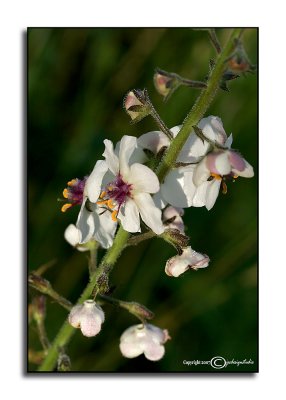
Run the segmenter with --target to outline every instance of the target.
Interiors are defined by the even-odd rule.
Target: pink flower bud
[[[165,267],[165,273],[169,276],[177,277],[186,271],[190,269],[198,270],[198,269],[207,267],[210,261],[208,256],[195,251],[189,246],[182,251],[184,252],[180,255],[177,255],[168,260]]]
[[[147,103],[147,98],[146,100],[147,95],[145,91],[135,90],[134,91],[130,91],[126,96],[124,100],[124,107],[127,113],[131,118],[132,122],[138,122],[150,113],[150,108],[148,104]]]
[[[169,335],[167,330],[163,330],[153,325],[149,324],[140,324],[132,326],[125,331],[122,335],[120,339],[120,349],[123,356],[129,358],[134,358],[144,353],[146,358],[151,361],[157,361],[161,359],[164,355],[165,349],[163,345],[167,340],[171,339]]]
[[[170,92],[171,92],[172,88],[172,83],[174,82],[174,78],[171,76],[163,75],[162,73],[158,72],[157,71],[154,75],[154,83],[155,87],[159,94],[163,96],[163,97],[167,97]]]
[[[68,319],[70,324],[75,328],[80,328],[83,335],[87,337],[91,337],[97,335],[101,329],[101,325],[104,321],[105,317],[104,318],[104,313],[100,306],[96,304],[94,300],[86,300],[83,304],[77,305],[73,307],[69,315]]]

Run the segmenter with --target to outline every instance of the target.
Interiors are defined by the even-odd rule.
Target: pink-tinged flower
[[[205,206],[209,211],[213,206],[218,196],[221,187],[224,194],[227,190],[226,180],[236,180],[239,176],[249,178],[253,177],[254,175],[253,167],[237,152],[230,149],[224,150],[215,150],[207,154],[199,164],[197,165],[192,174],[187,174],[197,188],[193,201],[194,206]]]
[[[185,230],[184,223],[182,217],[184,214],[184,210],[181,208],[177,208],[170,206],[163,211],[163,222],[165,226],[166,229],[176,229],[180,231],[180,233],[184,234],[184,228]]]
[[[149,324],[140,324],[132,326],[125,331],[122,335],[120,339],[120,349],[123,356],[129,358],[134,358],[142,354],[144,354],[147,359],[151,361],[158,361],[163,357],[165,353],[165,349],[163,345],[170,339],[170,337],[167,330],[163,330],[153,325]]]
[[[178,277],[186,271],[190,269],[197,270],[197,269],[206,268],[209,264],[210,259],[207,255],[199,253],[193,250],[190,246],[184,249],[182,255],[177,255],[168,260],[165,267],[165,271],[168,276]]]
[[[73,307],[69,315],[68,320],[71,325],[75,328],[80,328],[83,335],[87,337],[91,337],[96,335],[100,332],[102,323],[103,323],[105,319],[103,309],[92,300],[86,300],[83,304],[77,305]]]
[[[196,164],[184,167],[174,168],[168,173],[161,185],[160,192],[156,193],[154,197],[155,204],[162,209],[168,204],[177,207],[185,208],[193,205],[193,201],[197,188],[192,181],[187,173],[192,174]],[[213,115],[203,119],[199,122],[198,126],[202,131],[204,135],[208,140],[202,141],[192,130],[189,137],[178,156],[177,162],[186,164],[191,163],[197,163],[211,148],[211,143],[222,145],[226,144],[227,136],[220,118]],[[156,155],[164,147],[169,147],[170,141],[163,132],[157,131],[144,134],[138,138],[138,143],[141,148],[151,150]],[[182,126],[176,126],[170,129],[175,138]]]
[[[164,230],[161,218],[161,210],[156,207],[152,198],[151,194],[158,192],[160,187],[158,178],[150,168],[137,162],[132,162],[132,156],[137,148],[137,141],[135,137],[127,136],[123,136],[120,142],[118,156],[114,150],[112,142],[108,140],[104,140],[105,146],[105,150],[103,154],[105,161],[98,161],[86,183],[86,193],[90,202],[97,204],[104,214],[109,215],[110,219],[116,222],[119,218],[124,229],[129,232],[141,232],[140,216],[146,225],[150,227],[156,234],[161,234]]]

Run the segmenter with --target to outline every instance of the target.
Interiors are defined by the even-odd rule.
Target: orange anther
[[[227,193],[227,186],[225,182],[223,180],[222,185],[222,193],[225,194]]]
[[[65,188],[63,191],[63,196],[64,198],[68,198],[68,190]]]
[[[219,180],[223,179],[222,178],[220,175],[213,173],[211,173],[211,175],[214,179]]]
[[[96,204],[101,205],[106,205],[108,201],[109,200],[100,200],[102,201],[97,201]]]
[[[104,191],[102,191],[99,197],[102,198],[104,198],[106,194],[106,192]]]
[[[62,212],[66,212],[66,210],[70,208],[71,206],[72,208],[72,204],[71,203],[67,203],[63,205],[61,209]]]
[[[110,198],[107,202],[107,206],[111,209],[113,209],[115,206],[115,204],[113,204],[113,200],[111,199]]]
[[[118,212],[119,211],[115,210],[111,213],[111,217],[114,222],[117,222],[117,216]]]
[[[78,180],[75,179],[73,179],[66,184],[69,186],[73,186],[76,182]]]

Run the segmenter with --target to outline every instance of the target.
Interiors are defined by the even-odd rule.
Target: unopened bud
[[[189,246],[183,250],[183,254],[175,256],[168,260],[165,267],[165,273],[169,276],[177,277],[186,271],[190,269],[196,270],[207,267],[210,261],[208,256],[195,251]]]
[[[171,96],[175,90],[179,87],[181,83],[176,74],[170,73],[167,72],[160,69],[157,69],[155,73],[153,78],[155,87],[159,94],[163,96],[165,100]]]
[[[82,304],[77,305],[71,309],[68,319],[70,324],[75,328],[80,328],[83,335],[87,337],[91,337],[96,335],[100,332],[101,328],[101,324],[104,322],[105,318],[104,313],[100,306],[96,304],[94,300],[87,300]]]
[[[234,53],[230,58],[228,62],[229,67],[234,73],[238,73],[253,72],[256,70],[256,66],[252,65],[249,59],[245,50],[242,42],[238,39],[236,39],[236,49]]]
[[[128,115],[131,117],[132,123],[134,123],[138,122],[151,113],[151,109],[148,102],[148,95],[146,90],[144,89],[143,91],[138,89],[134,89],[134,90],[129,92],[124,99],[124,107]]]

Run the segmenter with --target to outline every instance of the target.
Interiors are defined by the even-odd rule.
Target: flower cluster
[[[75,205],[81,205],[76,225],[70,224],[65,232],[65,239],[80,251],[89,250],[94,241],[105,249],[112,246],[117,227],[121,225],[126,232],[135,233],[146,231],[160,236],[175,247],[179,253],[166,261],[165,272],[168,276],[177,278],[188,270],[199,270],[207,267],[210,261],[209,257],[192,249],[188,242],[183,217],[185,208],[194,207],[204,207],[208,210],[212,209],[220,192],[227,193],[227,182],[234,181],[239,177],[251,178],[254,174],[252,166],[245,160],[239,152],[231,148],[233,135],[227,136],[220,118],[212,116],[203,119],[194,127],[179,154],[172,168],[161,183],[151,166],[160,162],[162,156],[171,144],[171,136],[176,137],[182,126],[176,126],[168,132],[155,131],[144,134],[138,138],[126,135],[115,145],[109,140],[104,140],[105,149],[102,155],[103,159],[97,161],[91,173],[83,179],[74,179],[68,182],[68,187],[63,192],[63,197],[69,201],[62,208],[62,212]],[[123,356],[131,358],[144,354],[147,359],[153,361],[161,360],[165,352],[164,343],[170,338],[168,332],[146,322],[142,316],[136,315],[144,323],[129,327],[120,337],[120,350]],[[80,328],[83,335],[89,337],[97,335],[105,318],[103,310],[94,300],[89,300],[72,308],[69,317],[69,322],[73,327]],[[147,115],[148,110],[144,104],[144,97],[141,93],[139,101],[134,93],[130,91],[125,100],[125,106],[132,119],[140,119],[140,111]]]

